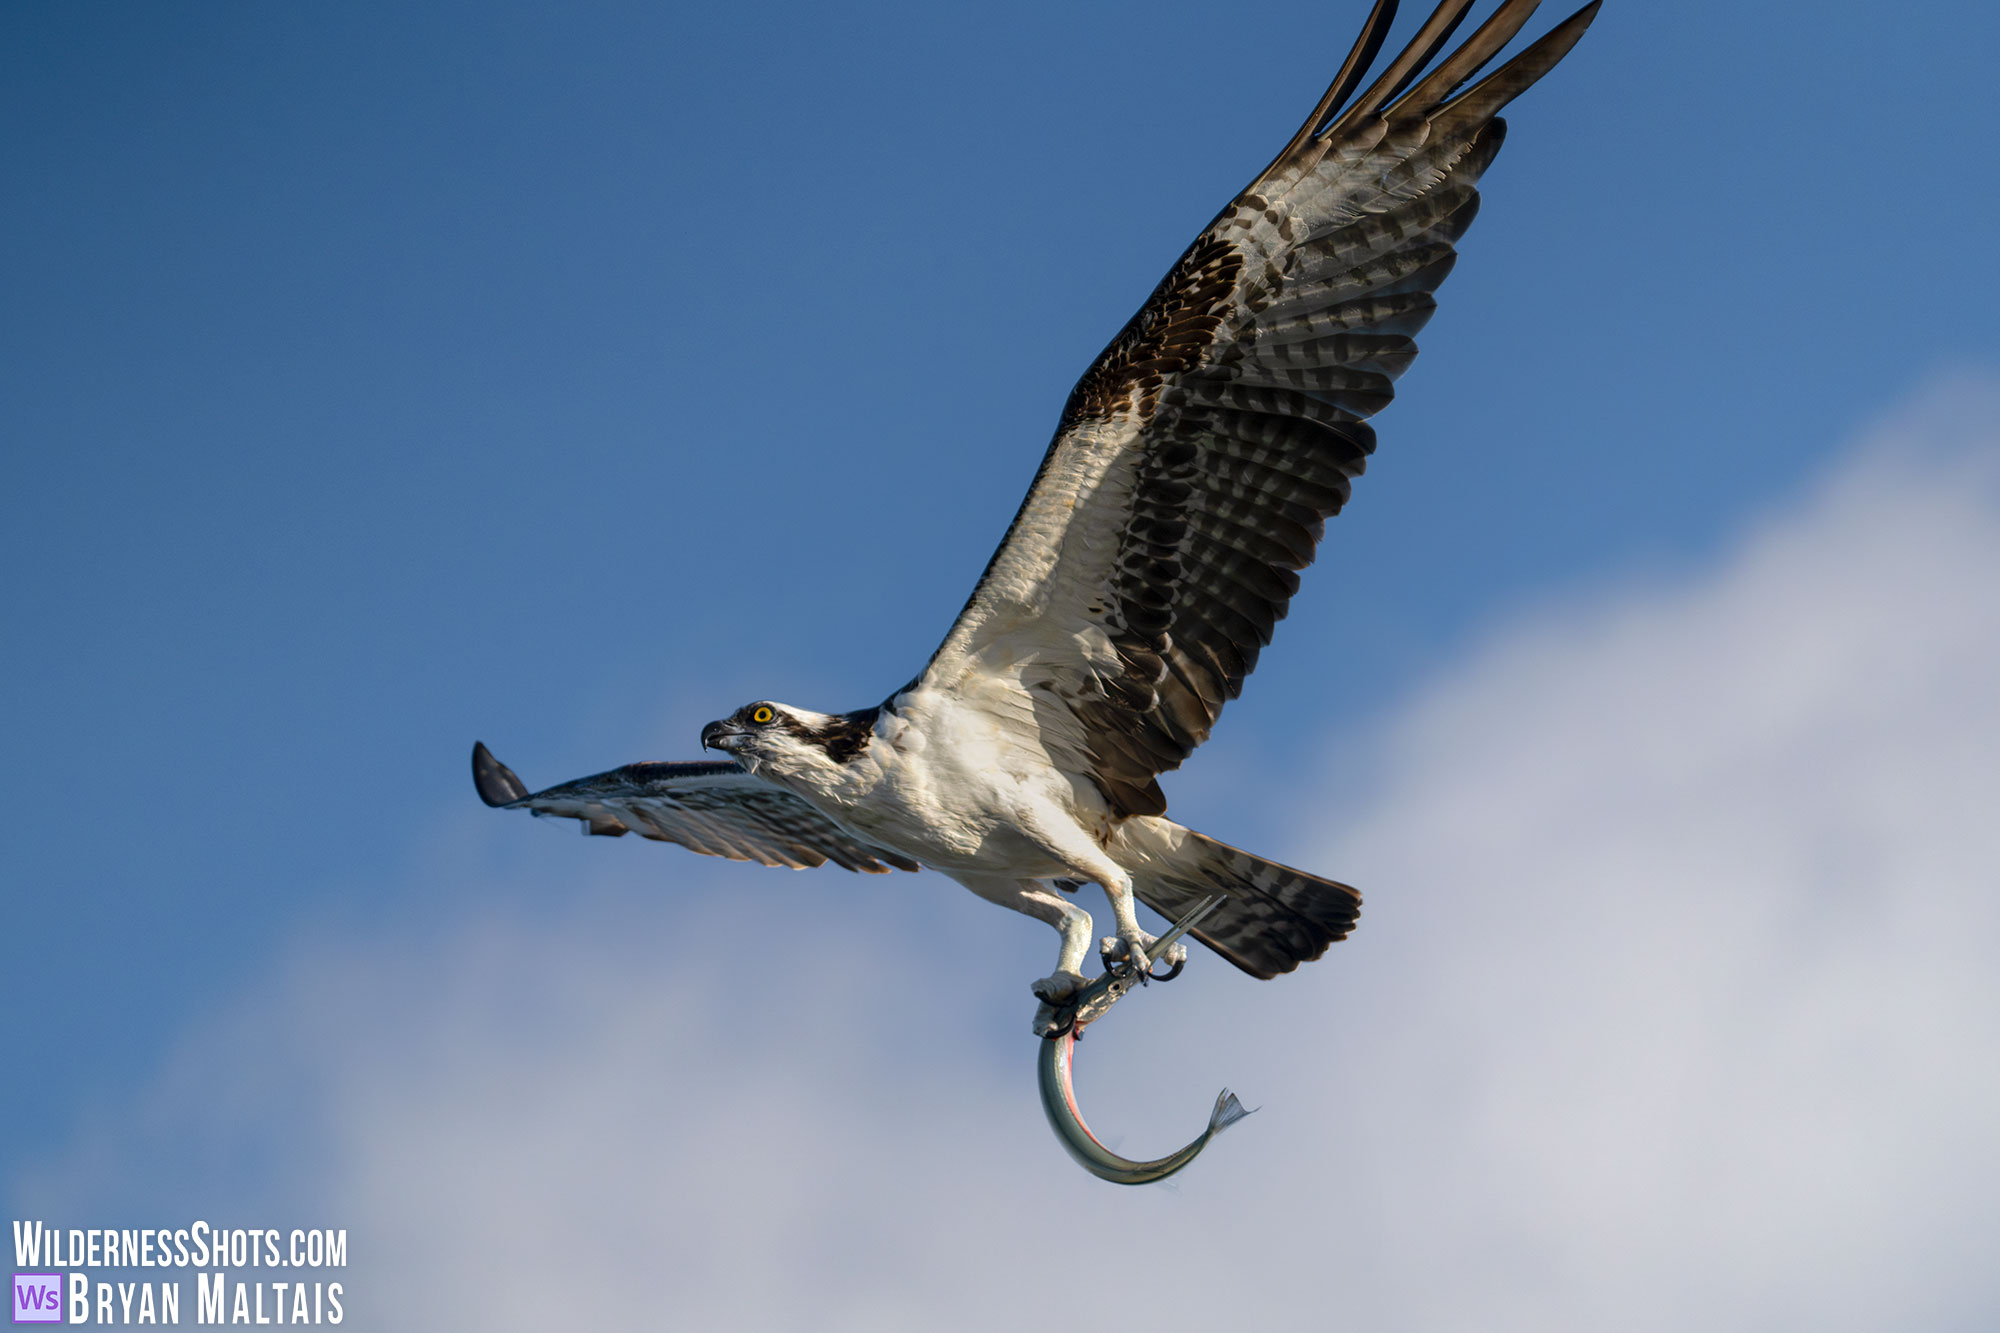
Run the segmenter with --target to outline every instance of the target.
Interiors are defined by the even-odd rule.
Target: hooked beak
[[[700,739],[703,750],[712,749],[732,752],[747,733],[742,728],[727,720],[719,720],[707,724],[702,730]]]

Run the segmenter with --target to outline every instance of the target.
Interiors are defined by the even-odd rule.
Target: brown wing
[[[647,838],[678,843],[700,853],[801,869],[830,862],[849,870],[883,874],[892,868],[917,871],[918,863],[849,835],[793,794],[757,778],[730,762],[637,763],[533,793],[481,743],[473,751],[474,783],[486,805],[584,821],[586,833],[613,837],[634,831]]]
[[[1155,775],[1178,766],[1208,735],[1227,700],[1236,697],[1314,556],[1325,518],[1339,512],[1376,441],[1365,419],[1387,405],[1455,258],[1454,243],[1477,212],[1476,181],[1500,148],[1505,126],[1494,115],[1562,58],[1595,16],[1594,2],[1467,91],[1457,91],[1517,33],[1536,0],[1508,0],[1462,46],[1425,72],[1464,18],[1472,0],[1445,0],[1388,70],[1347,106],[1377,54],[1396,6],[1381,0],[1327,94],[1276,160],[1201,234],[1075,388],[1029,495],[971,598],[918,684],[984,701],[999,724],[1028,728],[1059,763],[1092,779],[1119,814],[1159,814],[1166,806]]]

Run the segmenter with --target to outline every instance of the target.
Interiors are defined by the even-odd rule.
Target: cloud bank
[[[1012,1329],[1061,1318],[1286,1327],[1311,1319],[1370,1329],[1988,1328],[2000,1317],[2000,894],[2000,594],[2000,389],[1970,379],[1931,389],[1853,447],[1817,486],[1691,571],[1582,594],[1504,627],[1343,759],[1288,854],[1367,890],[1363,929],[1318,966],[1264,985],[1211,965],[1113,1015],[1079,1057],[1085,1108],[1129,1152],[1148,1157],[1190,1138],[1224,1079],[1265,1107],[1170,1187],[1124,1192],[1085,1177],[1056,1149],[1033,1101],[1024,971],[1003,1041],[973,983],[924,974],[939,920],[977,930],[993,912],[940,880],[813,908],[806,929],[738,943],[755,903],[595,895],[541,918],[494,912],[381,938],[335,937],[303,950],[233,1013],[190,1034],[135,1112],[102,1116],[16,1189],[16,1216],[224,1203],[351,1230],[350,1322],[364,1328],[624,1326]],[[892,893],[958,895],[931,913],[888,910]]]

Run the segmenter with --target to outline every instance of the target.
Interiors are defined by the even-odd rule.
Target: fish
[[[1148,1184],[1171,1176],[1188,1166],[1220,1132],[1253,1113],[1226,1087],[1219,1094],[1205,1130],[1198,1138],[1175,1152],[1151,1161],[1134,1161],[1110,1151],[1089,1129],[1078,1108],[1073,1085],[1074,1048],[1081,1031],[1133,988],[1149,981],[1148,975],[1129,968],[1110,968],[1086,987],[1073,1004],[1056,1013],[1045,1003],[1037,1013],[1036,1027],[1043,1035],[1038,1056],[1038,1083],[1044,1111],[1061,1145],[1085,1170],[1101,1179],[1124,1185]],[[1197,905],[1154,945],[1156,957],[1225,900],[1217,894]],[[1178,966],[1171,973],[1149,979],[1166,980],[1178,973]]]
[[[1253,1113],[1227,1087],[1220,1092],[1206,1128],[1197,1139],[1167,1156],[1148,1161],[1134,1161],[1112,1152],[1091,1132],[1080,1113],[1073,1089],[1073,1055],[1077,1034],[1073,1026],[1058,1037],[1044,1038],[1038,1058],[1038,1077],[1044,1110],[1059,1141],[1074,1160],[1093,1175],[1116,1184],[1141,1185],[1168,1178],[1188,1166],[1220,1132]]]

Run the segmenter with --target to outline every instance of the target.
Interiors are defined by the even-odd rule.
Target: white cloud
[[[1507,636],[1413,708],[1386,743],[1391,771],[1377,811],[1330,855],[1364,882],[1399,886],[1374,898],[1369,923],[1395,961],[1399,1018],[1373,1052],[1456,1088],[1456,1107],[1424,1125],[1433,1153],[1398,1135],[1424,1168],[1405,1236],[1470,1256],[1497,1245],[1527,1265],[1486,1277],[1483,1327],[1585,1327],[1617,1308],[1619,1327],[1943,1327],[2000,1313],[2000,1282],[1978,1257],[2000,1234],[2000,977],[1991,955],[2000,938],[2000,762],[2000,400],[1974,385],[1938,390],[1873,437],[1803,505],[1762,525],[1701,578],[1556,614]],[[1440,1317],[1464,1299],[1447,1288]]]
[[[1338,810],[1295,854],[1370,891],[1362,932],[1321,965],[1268,985],[1211,966],[1118,1012],[1083,1049],[1085,1106],[1143,1156],[1188,1138],[1224,1077],[1266,1107],[1169,1188],[1125,1192],[1084,1177],[1055,1147],[1034,1105],[1021,971],[957,979],[921,965],[957,952],[919,945],[948,929],[1004,928],[947,883],[915,880],[785,899],[805,933],[703,952],[772,908],[705,898],[590,896],[564,916],[424,927],[403,943],[338,939],[310,951],[174,1056],[142,1115],[95,1124],[20,1192],[40,1214],[73,1216],[84,1199],[139,1199],[155,1208],[210,1191],[351,1229],[357,1327],[619,1326],[1016,1327],[1063,1318],[1293,1327],[1311,1317],[1369,1329],[1974,1328],[2000,1317],[2000,989],[2000,762],[2000,392],[1967,381],[1933,390],[1862,443],[1821,486],[1693,574],[1586,596],[1513,627],[1421,694],[1378,737],[1367,808]],[[156,1149],[170,1143],[209,1166],[165,1175]]]

